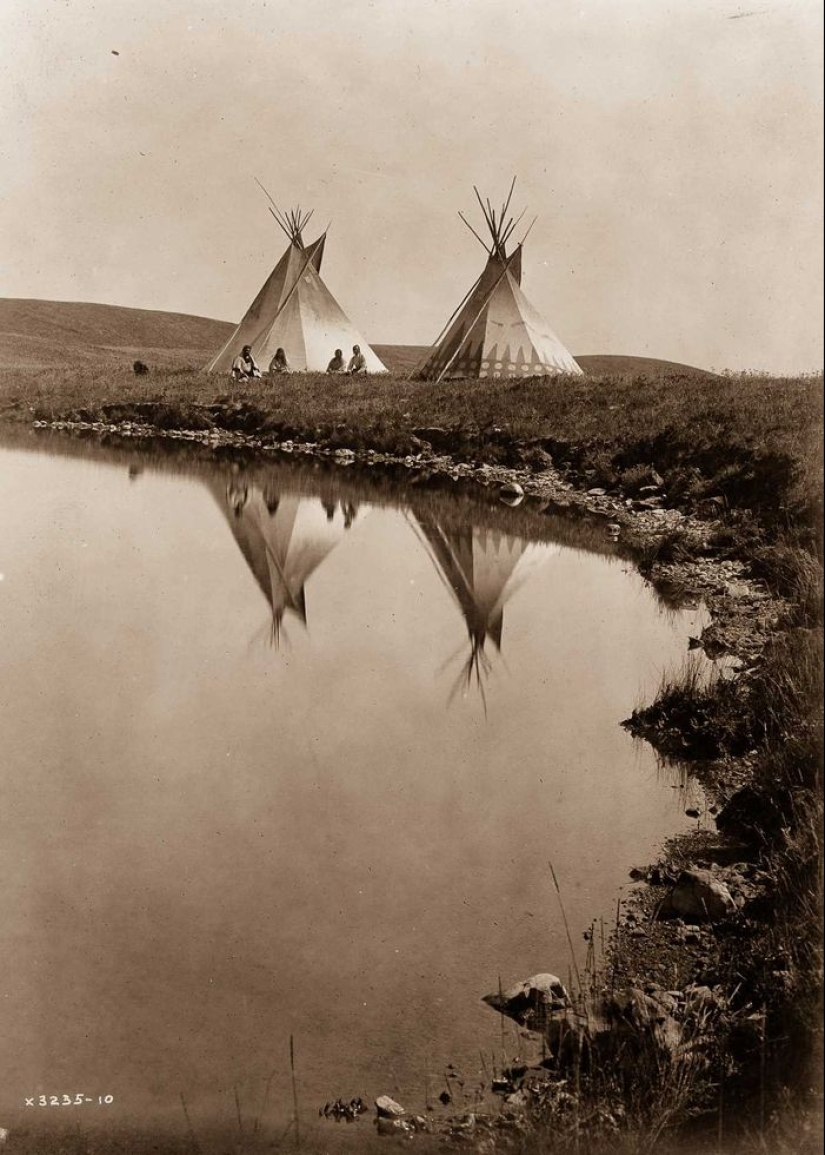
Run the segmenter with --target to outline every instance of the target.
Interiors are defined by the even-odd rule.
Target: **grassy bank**
[[[335,378],[311,374],[238,384],[187,369],[137,376],[125,368],[70,368],[37,372],[13,370],[0,371],[0,412],[8,419],[48,418],[76,413],[99,416],[125,405],[154,403],[159,424],[184,417],[197,422],[221,418],[192,411],[216,402],[248,404],[255,412],[253,419],[262,430],[349,446],[401,453],[419,450],[423,440],[463,458],[542,467],[544,453],[594,486],[632,488],[643,485],[647,466],[659,471],[671,500],[689,504],[716,495],[732,506],[754,510],[764,525],[812,523],[821,509],[822,469],[818,451],[822,427],[821,378],[705,375],[616,376],[429,384],[397,377]]]

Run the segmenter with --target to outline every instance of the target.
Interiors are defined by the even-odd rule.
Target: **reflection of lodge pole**
[[[296,1079],[294,1055],[294,1037],[290,1034],[290,1062],[293,1098],[294,1121],[296,1144],[299,1150],[301,1145],[300,1138],[297,1086]]]

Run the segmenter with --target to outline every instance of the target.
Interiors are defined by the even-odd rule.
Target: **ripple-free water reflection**
[[[291,493],[284,493],[271,481],[262,488],[231,475],[224,484],[217,478],[208,484],[225,515],[237,544],[270,608],[273,641],[277,646],[284,616],[290,614],[303,624],[307,621],[305,586],[310,577],[351,527],[358,513],[357,504],[350,501],[340,503],[328,497],[312,499]]]
[[[452,1061],[466,1072],[501,1048],[501,1022],[479,1001],[482,993],[542,970],[566,975],[570,959],[546,863],[552,858],[573,930],[611,916],[630,867],[648,859],[662,839],[688,824],[679,795],[646,747],[635,744],[618,724],[682,657],[701,615],[664,611],[653,593],[590,529],[421,489],[391,491],[377,482],[295,469],[163,464],[90,447],[74,457],[4,450],[0,478],[5,764],[0,846],[4,1030],[0,1042],[0,1107],[9,1119],[31,1092],[87,1087],[115,1095],[116,1117],[180,1125],[180,1092],[195,1120],[234,1118],[235,1102],[259,1104],[271,1075],[268,1115],[273,1124],[292,1113],[287,1042],[295,1037],[303,1104],[309,1113],[331,1098],[387,1093],[420,1108],[427,1074]]]
[[[500,531],[480,526],[443,524],[433,517],[420,517],[415,520],[422,539],[432,559],[436,571],[453,597],[466,625],[469,647],[454,685],[451,697],[462,687],[468,689],[474,681],[486,706],[484,683],[492,668],[492,660],[486,648],[488,638],[499,653],[502,649],[504,606],[528,574],[530,565],[541,564],[555,549],[551,545],[532,543]]]

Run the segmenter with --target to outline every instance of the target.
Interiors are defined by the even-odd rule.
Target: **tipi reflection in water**
[[[489,638],[499,654],[502,648],[504,606],[538,565],[558,551],[558,547],[530,542],[495,529],[464,525],[446,527],[434,520],[416,515],[415,521],[439,576],[452,595],[464,618],[469,642],[469,650],[450,695],[450,702],[461,688],[467,689],[474,682],[480,693],[486,710],[485,680],[492,668],[492,660],[485,647]]]
[[[235,539],[270,608],[272,641],[277,646],[280,640],[282,623],[288,613],[307,625],[306,583],[352,525],[358,513],[356,505],[325,498],[299,496],[293,493],[282,493],[268,485],[247,484],[242,478],[233,478],[225,485],[214,481],[210,487],[226,518]]]

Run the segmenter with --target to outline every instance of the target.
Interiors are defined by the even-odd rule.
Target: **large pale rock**
[[[375,1101],[376,1110],[379,1117],[393,1119],[402,1118],[405,1114],[405,1109],[389,1096],[384,1095],[378,1097]]]
[[[737,906],[729,888],[709,871],[699,870],[685,870],[680,875],[670,896],[669,905],[670,911],[687,922],[716,921],[723,919],[737,910]]]
[[[399,1118],[391,1118],[379,1116],[377,1120],[377,1130],[379,1135],[410,1134],[412,1130],[411,1125],[407,1122]]]
[[[537,1029],[543,1028],[549,1016],[568,1007],[570,1003],[568,994],[560,979],[551,973],[542,973],[530,977],[503,992],[498,992],[484,996],[483,1001],[496,1010],[523,1025]]]

